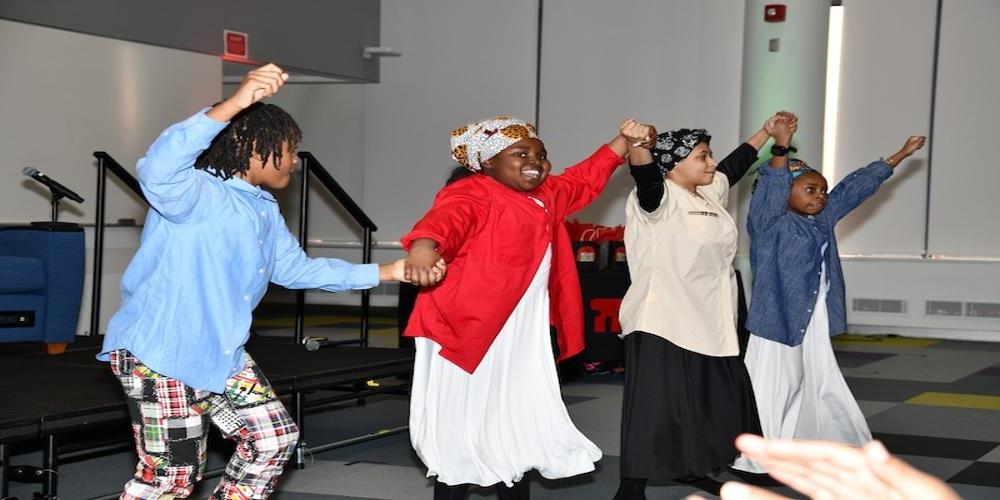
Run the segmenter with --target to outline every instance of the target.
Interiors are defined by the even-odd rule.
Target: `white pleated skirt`
[[[859,446],[871,440],[872,436],[864,416],[846,382],[836,360],[829,334],[829,322],[826,302],[827,286],[820,286],[813,313],[806,330],[802,344],[793,347],[751,334],[745,360],[755,395],[762,430],[765,437],[772,439],[793,439],[826,440]],[[732,466],[737,469],[757,473],[766,472],[761,465],[741,456]],[[820,283],[826,284],[826,270],[823,266]]]
[[[470,374],[439,355],[440,346],[427,338],[416,338],[416,356],[410,407],[410,431],[412,446],[427,468],[427,474],[448,485],[469,484],[488,486],[501,482],[510,486],[533,468],[547,479],[563,478],[593,471],[602,454],[599,448],[581,433],[572,422],[561,397],[549,330],[549,299],[547,287],[551,258],[550,247],[527,290],[474,373]]]

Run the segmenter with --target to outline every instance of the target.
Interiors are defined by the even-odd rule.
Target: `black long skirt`
[[[623,406],[621,469],[622,477],[662,481],[703,475],[732,463],[739,454],[733,441],[741,433],[761,434],[759,421],[749,376],[740,357],[712,357],[685,350],[659,336],[637,331],[625,337],[626,375]]]

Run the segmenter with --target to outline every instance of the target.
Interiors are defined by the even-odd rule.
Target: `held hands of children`
[[[406,272],[406,258],[401,258],[389,264],[379,265],[380,281],[411,282]],[[444,278],[446,270],[446,262],[442,259],[440,259],[432,266],[430,274],[433,279],[432,285]]]
[[[797,132],[798,122],[798,117],[792,113],[785,111],[779,111],[765,122],[763,128],[766,133],[775,139],[776,144],[785,146],[789,145],[792,136]]]
[[[750,145],[759,151],[764,147],[768,140],[775,136],[775,126],[779,121],[784,120],[793,128],[793,133],[797,127],[798,119],[796,115],[786,111],[779,111],[765,121],[760,129],[756,132],[744,142]]]
[[[211,109],[208,113],[209,117],[221,121],[228,121],[240,111],[265,98],[275,95],[288,79],[289,75],[276,65],[271,63],[251,71],[246,74],[238,87],[231,96]]]
[[[625,120],[620,128],[620,132],[626,140],[628,144],[628,155],[630,163],[634,165],[645,165],[653,162],[652,154],[650,150],[655,146],[657,137],[657,130],[651,125],[638,123],[633,120]]]
[[[619,134],[611,141],[606,145],[618,155],[623,157],[627,154],[630,147],[637,147],[652,148],[656,140],[656,130],[650,125],[641,124],[633,119],[630,118],[623,121],[619,126]]]
[[[631,147],[640,147],[646,149],[651,149],[655,144],[657,134],[655,129],[652,125],[642,124],[631,118],[623,121],[619,127],[619,132]]]
[[[782,146],[788,146],[795,132],[797,132],[798,119],[792,114],[784,112],[780,112],[769,120],[770,124],[770,129],[769,134],[775,139],[775,143]]]
[[[446,269],[445,261],[436,250],[436,244],[433,240],[422,238],[414,241],[406,258],[402,259],[404,263],[403,276],[403,281],[419,286],[432,286],[443,279]]]

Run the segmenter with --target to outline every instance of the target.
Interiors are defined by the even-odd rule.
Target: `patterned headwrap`
[[[817,172],[816,170],[810,167],[807,163],[800,159],[793,158],[788,160],[787,167],[794,182],[796,178],[806,173],[813,172]],[[751,190],[751,193],[755,192],[758,183],[760,179],[759,174],[754,180]],[[795,151],[795,148],[790,148],[790,151]]]
[[[810,167],[807,163],[802,160],[793,158],[788,160],[788,168],[792,176],[793,180],[798,177],[806,173],[811,172],[815,172],[816,170]]]
[[[710,143],[711,137],[705,129],[680,129],[659,134],[655,145],[651,151],[655,162],[663,174],[667,173],[679,162],[686,158],[699,143]]]
[[[481,163],[487,161],[511,145],[523,139],[538,137],[534,126],[514,117],[504,116],[497,116],[492,118],[458,128],[451,133],[451,150],[453,159],[469,170],[476,171],[481,170]]]

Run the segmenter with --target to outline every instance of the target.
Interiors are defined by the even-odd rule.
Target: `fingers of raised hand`
[[[654,147],[657,134],[655,129],[652,125],[642,124],[637,128],[634,146],[648,149]]]
[[[632,119],[633,118],[629,118],[622,121],[619,126],[619,131],[622,135],[626,135],[625,134],[626,127],[636,123],[636,120]]]
[[[266,76],[275,78],[282,83],[288,80],[289,76],[284,70],[272,63],[253,70],[248,73],[248,75]]]
[[[257,75],[248,75],[244,80],[243,87],[251,90],[254,102],[274,94],[276,92],[276,88],[271,80]]]
[[[779,111],[775,116],[779,117],[786,120],[797,121],[798,117],[793,113],[786,111]]]
[[[641,124],[633,120],[623,126],[620,132],[629,142],[633,146],[637,147],[651,140],[654,129],[650,125]]]
[[[656,128],[651,125],[645,125],[647,129],[645,139],[640,146],[647,149],[651,149],[655,146],[658,134]]]
[[[652,126],[644,124],[639,124],[638,131],[637,135],[644,140],[648,140],[652,138],[655,134],[654,135],[654,130]]]
[[[647,132],[645,131],[643,126],[637,123],[635,123],[628,127],[625,133],[626,137],[631,141],[641,141],[646,139]]]
[[[763,128],[765,132],[772,135],[776,125],[780,118],[776,115],[767,119],[764,123]]]
[[[254,99],[257,100],[276,94],[278,90],[288,80],[288,74],[272,63],[260,68],[248,72],[243,82],[243,87],[251,87]]]
[[[254,70],[255,71],[266,71],[282,73],[285,72],[280,67],[273,63],[268,63]]]

